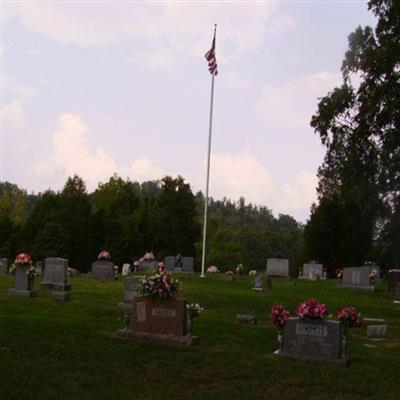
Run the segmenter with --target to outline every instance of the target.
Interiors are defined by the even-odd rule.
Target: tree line
[[[370,0],[367,6],[377,18],[376,28],[359,26],[349,37],[349,46],[342,65],[343,83],[320,100],[317,111],[310,122],[326,150],[325,160],[319,169],[318,203],[313,205],[310,219],[304,229],[305,256],[319,259],[326,265],[348,266],[359,265],[369,259],[386,268],[399,267],[400,263],[400,0]]]
[[[195,266],[199,270],[201,261],[204,196],[201,192],[194,194],[189,184],[181,177],[174,178],[167,176],[160,180],[145,182],[141,184],[114,175],[105,183],[101,183],[94,192],[88,193],[82,179],[78,176],[69,177],[60,192],[49,191],[37,194],[28,194],[16,185],[8,182],[0,183],[0,255],[12,260],[18,252],[26,251],[31,253],[34,260],[42,260],[47,257],[68,257],[71,266],[83,272],[87,271],[101,249],[107,249],[116,265],[139,259],[147,250],[153,250],[157,259],[161,261],[165,256],[178,254],[195,257]],[[206,266],[216,265],[222,270],[233,270],[240,262],[248,269],[265,269],[266,259],[280,252],[290,258],[293,265],[301,261],[302,225],[289,215],[280,215],[276,219],[269,208],[246,204],[244,197],[235,202],[228,199],[215,200],[211,198],[209,202]]]

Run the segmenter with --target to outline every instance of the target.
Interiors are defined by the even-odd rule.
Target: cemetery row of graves
[[[288,260],[282,258],[268,259],[264,273],[234,274],[211,272],[203,279],[191,271],[185,272],[174,257],[159,264],[149,260],[140,261],[138,268],[121,277],[115,273],[114,265],[107,258],[94,261],[89,274],[69,274],[67,259],[49,258],[44,261],[42,273],[29,280],[30,259],[20,254],[20,265],[0,275],[0,315],[3,322],[0,331],[0,370],[5,371],[0,377],[0,394],[5,398],[51,398],[62,389],[61,398],[83,398],[87,396],[149,399],[164,398],[264,398],[281,392],[283,399],[314,398],[376,398],[395,399],[398,392],[398,360],[400,356],[400,306],[397,301],[399,291],[400,271],[391,271],[383,281],[376,265],[345,269],[339,279],[325,279],[322,265],[315,263],[305,264],[298,279],[289,279]],[[371,387],[371,379],[385,368],[385,383],[379,379]],[[169,381],[168,385],[150,383],[153,375]],[[316,382],[307,389],[302,383],[311,375]],[[26,385],[17,385],[20,379],[27,381]],[[47,379],[48,385],[40,385],[42,379]],[[373,269],[378,271],[376,276],[370,276]]]

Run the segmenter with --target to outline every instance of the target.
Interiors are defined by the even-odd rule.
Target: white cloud
[[[130,168],[123,166],[117,164],[109,153],[104,148],[99,148],[93,151],[90,146],[88,140],[88,127],[78,114],[63,113],[59,118],[57,126],[52,138],[52,154],[49,159],[35,166],[35,172],[38,177],[45,177],[57,179],[57,186],[61,187],[67,177],[76,173],[84,179],[89,190],[95,189],[99,182],[106,180],[115,173],[117,173],[124,177],[128,176],[138,181],[159,178],[163,175],[162,169],[152,164],[150,160],[143,158],[134,161]]]
[[[325,95],[336,86],[341,84],[342,78],[340,73],[320,72],[303,76],[280,85],[265,85],[262,90],[257,102],[256,107],[261,119],[268,124],[279,125],[288,125],[309,128],[309,123],[312,115],[317,110],[318,98]]]
[[[38,90],[32,86],[18,83],[14,77],[7,75],[2,75],[2,88],[4,92],[12,96],[16,97],[20,99],[26,99],[38,96]]]
[[[30,3],[10,4],[5,7],[7,20],[16,20],[27,30],[41,34],[63,44],[77,44],[83,46],[107,46],[129,40],[138,40],[134,47],[136,52],[129,55],[128,59],[151,66],[168,69],[179,64],[175,60],[180,59],[180,63],[191,54],[197,57],[205,52],[211,44],[212,29],[214,22],[218,23],[219,29],[217,37],[219,63],[227,63],[232,60],[239,59],[245,54],[255,54],[260,48],[266,35],[282,34],[295,29],[295,24],[292,18],[279,12],[277,2],[269,3],[256,2],[234,3],[163,2],[91,3],[67,4],[63,2],[58,4],[43,3],[35,4]]]
[[[6,130],[14,130],[22,128],[25,124],[26,116],[22,103],[19,101],[14,101],[9,103],[2,107],[1,111],[3,120],[4,128]]]
[[[235,200],[242,196],[249,202],[259,205],[265,205],[270,208],[276,213],[286,213],[292,215],[296,218],[304,221],[309,214],[310,206],[316,199],[316,193],[317,179],[316,175],[309,171],[301,170],[294,177],[292,182],[281,184],[272,175],[257,159],[251,152],[246,152],[241,154],[212,154],[211,162],[210,185],[210,195],[218,200],[225,197]]]

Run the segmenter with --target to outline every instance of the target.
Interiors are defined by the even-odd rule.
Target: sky
[[[115,173],[135,181],[159,179],[166,175],[183,176],[195,192],[205,190],[211,80],[204,55],[211,46],[214,23],[217,23],[216,54],[219,74],[215,79],[214,110],[211,152],[210,195],[216,199],[229,198],[236,201],[242,196],[249,202],[271,208],[274,215],[289,214],[304,223],[309,216],[311,204],[316,201],[317,170],[324,158],[324,150],[317,135],[310,126],[310,119],[317,109],[318,100],[342,82],[340,68],[347,46],[347,37],[359,25],[374,26],[376,22],[365,1],[227,1],[223,2],[89,1],[38,1],[32,2],[1,1],[1,67],[0,180],[14,183],[30,192],[42,192],[48,189],[61,190],[68,176],[76,173],[83,178],[89,191],[95,190],[99,182],[105,182]]]

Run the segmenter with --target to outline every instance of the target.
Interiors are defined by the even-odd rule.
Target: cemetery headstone
[[[14,288],[8,289],[8,297],[36,297],[37,293],[33,291],[33,280],[29,279],[27,273],[28,267],[24,266],[20,266],[16,268],[14,279]]]
[[[40,285],[41,287],[46,288],[55,289],[63,291],[70,290],[71,286],[68,282],[68,260],[61,258],[45,258],[45,264],[43,281]]]
[[[324,272],[323,265],[318,263],[312,262],[303,265],[303,273],[301,278],[299,275],[299,278],[311,280],[322,279],[326,279],[326,276],[324,276]]]
[[[156,334],[179,336],[186,336],[186,301],[182,299],[165,299],[161,300],[156,298],[144,297],[136,297],[133,306],[133,310],[130,322],[130,330],[134,332],[144,332]]]
[[[375,287],[373,283],[370,282],[370,266],[365,266],[363,267],[349,267],[343,269],[343,273],[341,286],[346,287],[367,290],[374,291]]]
[[[182,270],[183,272],[192,273],[194,272],[194,258],[192,257],[182,257]]]
[[[267,265],[266,272],[267,276],[276,277],[289,277],[289,260],[285,258],[269,258],[267,261]]]
[[[41,261],[37,261],[35,264],[35,265],[37,272],[38,275],[41,276],[43,275],[43,262]]]
[[[344,366],[348,365],[348,357],[343,356],[341,329],[341,325],[339,321],[289,318],[284,325],[283,334],[283,343],[282,348],[274,352],[275,355],[294,359],[305,360],[313,360],[339,364]]]
[[[147,261],[143,260],[139,262],[139,271],[148,272],[152,272],[158,269],[158,265],[157,261]]]
[[[257,324],[257,319],[255,315],[249,315],[237,314],[236,317],[237,322],[241,323],[242,324],[249,324],[253,325]]]
[[[252,290],[261,292],[264,291],[264,287],[263,289],[264,283],[264,278],[262,273],[258,272],[257,272],[254,278]]]
[[[387,275],[388,289],[389,293],[393,296],[396,296],[396,293],[398,289],[398,285],[400,282],[400,269],[391,269],[393,270],[389,270]]]
[[[0,275],[8,275],[8,262],[7,258],[1,258],[0,261]]]
[[[173,272],[175,269],[175,257],[171,256],[168,256],[164,258],[164,262],[166,271]]]
[[[125,284],[123,302],[119,303],[118,306],[121,310],[127,311],[131,311],[133,303],[135,298],[140,296],[139,290],[140,288],[141,280],[144,276],[130,276],[132,277],[127,277],[125,280]]]
[[[367,337],[370,338],[385,338],[387,333],[387,325],[368,325],[367,328]]]
[[[92,268],[91,275],[97,279],[104,280],[110,280],[114,279],[114,266],[113,262],[105,260],[98,260],[92,263]]]
[[[124,265],[123,263],[122,270],[122,276],[128,276],[130,271],[130,264],[126,263]]]

